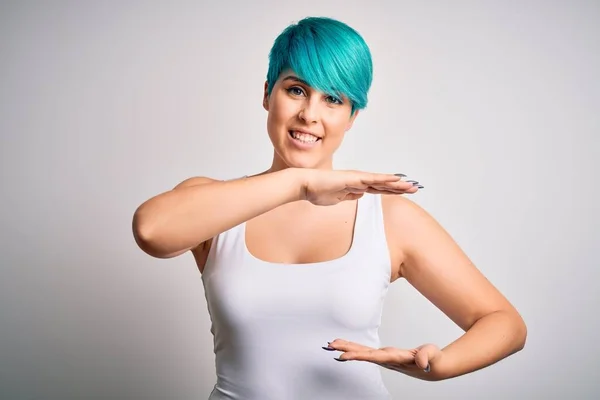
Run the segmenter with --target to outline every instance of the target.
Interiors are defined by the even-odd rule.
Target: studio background
[[[215,382],[210,323],[200,276],[189,253],[172,260],[152,259],[136,247],[131,231],[131,217],[138,204],[193,175],[227,179],[268,169],[272,154],[261,103],[269,50],[275,38],[288,24],[310,15],[336,17],[357,29],[371,46],[375,71],[369,106],[358,118],[337,155],[335,167],[382,172],[403,172],[426,186],[412,198],[439,220],[487,277],[511,300],[524,317],[530,332],[525,350],[487,369],[449,381],[429,384],[383,369],[385,381],[394,398],[519,399],[550,398],[593,399],[600,393],[598,366],[600,307],[598,260],[600,212],[598,191],[600,111],[600,3],[593,1],[305,1],[299,2],[2,1],[0,8],[0,205],[0,398],[10,400],[133,399],[206,399]],[[380,334],[384,345],[409,348],[430,341],[443,347],[462,333],[455,325],[407,284],[398,280],[389,290]]]

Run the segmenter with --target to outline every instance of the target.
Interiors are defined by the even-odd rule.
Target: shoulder
[[[177,184],[174,188],[175,189],[188,187],[200,185],[209,183],[220,182],[225,182],[231,180],[238,179],[242,179],[248,177],[248,174],[243,176],[232,179],[226,180],[216,179],[204,176],[197,176],[188,178]]]
[[[392,241],[394,245],[401,246],[405,251],[410,246],[415,244],[415,240],[420,240],[434,232],[439,232],[441,228],[436,220],[422,207],[404,195],[382,195],[382,205],[384,221],[387,230],[392,236]]]
[[[218,182],[219,180],[208,177],[202,176],[194,176],[196,177],[191,177],[184,180],[177,184],[174,188],[174,189],[178,189],[188,187],[200,185],[209,183]]]
[[[405,195],[382,195],[382,206],[385,220],[390,223],[403,225],[414,223],[414,222],[424,218],[431,218],[427,211],[410,199]]]

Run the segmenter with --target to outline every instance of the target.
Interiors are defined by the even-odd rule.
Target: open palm
[[[393,347],[374,348],[341,339],[337,339],[328,343],[328,347],[323,347],[323,350],[343,352],[336,360],[341,361],[365,361],[373,363],[389,369],[401,372],[408,372],[412,370],[420,369],[428,372],[430,367],[430,362],[441,355],[441,350],[436,346],[432,344],[427,344],[411,349],[401,349]]]

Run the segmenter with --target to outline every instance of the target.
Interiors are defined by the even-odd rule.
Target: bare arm
[[[217,235],[241,223],[286,203],[301,199],[302,183],[300,173],[293,168],[280,171],[253,177],[224,182],[200,177],[186,180],[172,190],[158,195],[148,200],[138,207],[133,216],[133,233],[138,246],[149,255],[159,258],[169,258],[177,256],[196,247]]]
[[[426,212],[407,198],[393,198],[395,204],[392,213],[392,220],[398,230],[405,233],[398,235],[404,256],[404,262],[401,267],[401,275],[412,285],[466,332],[466,333],[441,350],[441,356],[431,360],[431,373],[426,373],[416,368],[407,368],[406,373],[415,377],[430,380],[446,379],[465,374],[488,366],[524,348],[527,332],[526,325],[517,311],[509,302],[477,269],[445,230]]]

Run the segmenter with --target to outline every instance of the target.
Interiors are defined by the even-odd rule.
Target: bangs
[[[350,27],[338,21],[326,18],[318,18],[314,17],[302,20],[296,25],[291,25],[277,38],[269,55],[270,61],[268,76],[269,92],[281,73],[286,69],[290,69],[301,79],[307,82],[312,88],[342,100],[343,95],[352,102],[353,110],[366,108],[367,102],[367,94],[372,82],[372,63],[370,51],[361,36]]]

